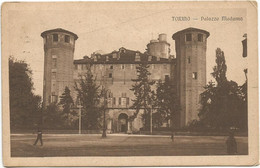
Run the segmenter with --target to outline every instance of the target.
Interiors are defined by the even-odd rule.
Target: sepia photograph
[[[257,6],[255,1],[229,2],[152,2],[141,2],[12,2],[2,4],[2,78],[3,88],[2,92],[3,106],[3,158],[5,166],[148,166],[205,165],[257,165],[259,161],[258,95]]]

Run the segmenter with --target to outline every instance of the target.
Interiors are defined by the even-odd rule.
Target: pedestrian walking
[[[237,154],[237,146],[236,139],[234,137],[234,132],[232,131],[231,130],[229,136],[226,141],[227,148],[227,152],[230,156],[231,155]]]
[[[37,144],[40,139],[41,146],[43,146],[42,136],[42,132],[40,128],[38,126],[37,134],[37,138],[34,144],[35,146]]]
[[[174,140],[174,132],[172,132],[171,137],[172,143]]]

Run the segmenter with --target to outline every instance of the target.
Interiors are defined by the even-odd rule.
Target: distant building
[[[55,29],[46,31],[41,34],[44,39],[45,62],[44,65],[44,88],[43,101],[45,106],[58,101],[59,97],[64,91],[66,85],[73,91],[74,82],[78,80],[80,75],[85,73],[88,65],[92,64],[91,69],[93,73],[97,76],[97,82],[105,86],[110,92],[108,102],[108,112],[109,118],[107,124],[108,131],[113,132],[117,132],[138,131],[142,126],[141,116],[140,115],[130,124],[127,119],[135,112],[135,109],[131,109],[132,102],[131,99],[134,99],[134,94],[130,89],[134,83],[130,80],[137,78],[136,66],[144,61],[150,64],[151,79],[155,81],[169,79],[177,85],[178,94],[181,106],[181,112],[176,115],[175,125],[182,127],[186,125],[191,121],[197,118],[199,107],[200,94],[206,84],[206,46],[209,33],[206,31],[194,28],[189,28],[178,32],[173,35],[173,39],[175,40],[176,58],[170,55],[170,44],[168,43],[166,34],[160,34],[158,40],[151,40],[147,47],[147,52],[143,53],[121,47],[118,51],[114,51],[108,54],[93,53],[90,58],[86,56],[82,59],[78,60],[73,60],[73,55],[76,41],[78,37],[76,34],[62,29]]]

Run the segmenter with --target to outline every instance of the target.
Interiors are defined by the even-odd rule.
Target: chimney
[[[165,34],[159,34],[159,39],[158,37],[159,42],[167,42],[167,35]]]
[[[94,55],[94,62],[97,62],[97,57],[98,56]]]

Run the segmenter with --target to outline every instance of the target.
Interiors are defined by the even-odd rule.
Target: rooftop
[[[157,60],[157,57],[149,55],[145,53],[140,53],[142,52],[126,49],[122,47],[122,48],[119,49],[119,51],[114,51],[110,53],[106,54],[95,54],[90,57],[86,56],[82,59],[76,60],[74,60],[74,64],[84,64],[88,63],[99,64],[104,64],[102,63],[109,64],[138,64],[143,62],[154,63],[152,64],[165,63],[171,63],[175,62],[175,59],[160,58],[160,60]],[[136,54],[140,56],[140,61],[138,60],[137,62],[136,58]],[[113,56],[114,53],[114,58]]]
[[[183,33],[191,32],[195,31],[200,32],[206,34],[207,39],[208,38],[210,34],[209,32],[201,29],[190,27],[191,28],[184,29],[173,34],[172,37],[175,41],[176,37]]]
[[[79,39],[78,38],[78,36],[74,33],[64,29],[60,28],[55,28],[57,29],[53,29],[42,32],[41,35],[43,38],[46,34],[56,32],[62,32],[70,34],[74,36],[75,40]]]

